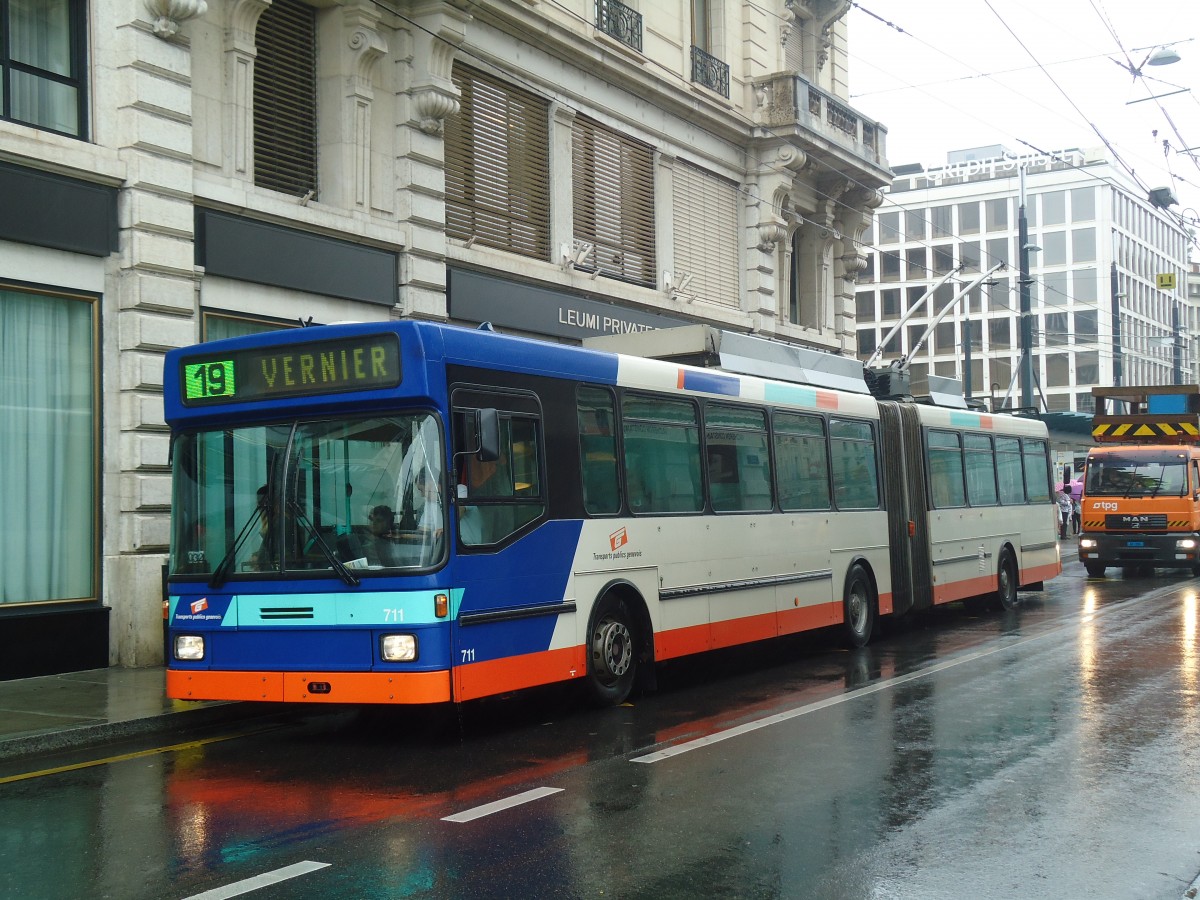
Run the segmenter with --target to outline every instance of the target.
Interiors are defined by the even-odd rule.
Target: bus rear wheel
[[[997,587],[994,599],[1002,610],[1012,610],[1016,608],[1019,602],[1018,593],[1019,576],[1015,559],[1010,549],[1005,547],[1001,552],[999,561]]]
[[[624,600],[612,594],[606,594],[596,605],[589,630],[587,649],[588,657],[586,683],[589,695],[593,702],[602,706],[615,706],[627,699],[635,682],[638,660],[638,645],[633,616]]]
[[[847,575],[844,597],[844,618],[845,640],[851,648],[860,648],[866,646],[872,635],[876,617],[876,604],[871,580],[861,565],[854,564]]]

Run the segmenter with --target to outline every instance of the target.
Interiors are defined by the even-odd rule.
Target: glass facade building
[[[1047,410],[1091,412],[1093,385],[1165,384],[1187,379],[1194,350],[1187,324],[1188,304],[1184,288],[1188,238],[1178,224],[1144,197],[1144,192],[1099,152],[1074,150],[1022,157],[987,148],[950,154],[948,165],[927,169],[921,165],[901,166],[866,238],[868,264],[859,274],[856,304],[859,357],[867,360],[895,325],[945,273],[955,273],[882,349],[884,363],[910,354],[913,379],[929,374],[960,379],[976,398],[994,398],[997,406],[1018,405],[1021,393],[1017,376],[1020,356],[1019,172],[1024,167],[1026,179],[1025,215],[1030,245],[1029,282],[1035,400]],[[963,296],[921,345],[920,338],[957,292],[999,262],[1005,266]]]

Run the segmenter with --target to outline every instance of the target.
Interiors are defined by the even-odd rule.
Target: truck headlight
[[[1097,546],[1097,542],[1095,539],[1085,538],[1081,538],[1078,545],[1082,549],[1093,549]]]
[[[1193,549],[1197,546],[1197,541],[1191,538],[1177,539],[1176,545],[1178,549],[1184,549],[1188,550]]]
[[[417,659],[417,639],[415,635],[409,634],[382,635],[381,642],[381,657],[383,661],[392,662],[402,662],[413,661]]]
[[[197,661],[203,659],[205,654],[205,637],[198,635],[176,635],[174,643],[174,655],[176,660]]]

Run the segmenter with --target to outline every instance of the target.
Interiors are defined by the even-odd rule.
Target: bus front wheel
[[[1010,549],[1006,547],[1001,552],[999,562],[997,588],[995,596],[996,601],[1002,610],[1011,610],[1016,608],[1018,604],[1018,588],[1019,576],[1015,559]]]
[[[876,615],[876,604],[871,580],[861,565],[853,565],[847,575],[844,599],[844,623],[846,643],[853,648],[860,648],[866,646],[872,636]]]
[[[623,702],[630,694],[637,674],[638,651],[634,617],[625,601],[614,594],[606,594],[596,605],[588,635],[588,665],[586,681],[589,695],[594,702],[602,706],[614,706]]]

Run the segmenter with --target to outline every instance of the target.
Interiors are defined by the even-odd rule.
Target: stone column
[[[161,570],[168,547],[171,486],[168,459],[169,438],[163,411],[163,353],[197,340],[196,273],[194,265],[191,58],[187,24],[176,30],[155,27],[155,19],[139,1],[95,5],[96,32],[112,36],[96,54],[97,107],[113,111],[96,130],[96,141],[117,149],[128,170],[119,205],[120,254],[109,277],[103,313],[104,433],[104,595],[112,609],[111,662],[129,666],[161,664]]]
[[[447,116],[458,115],[460,93],[451,80],[455,49],[463,42],[471,16],[443,2],[416,4],[409,15],[415,24],[406,33],[406,49],[401,64],[405,72],[397,145],[397,208],[408,229],[408,248],[401,262],[400,306],[405,315],[439,318],[447,317],[447,304],[444,123]]]

